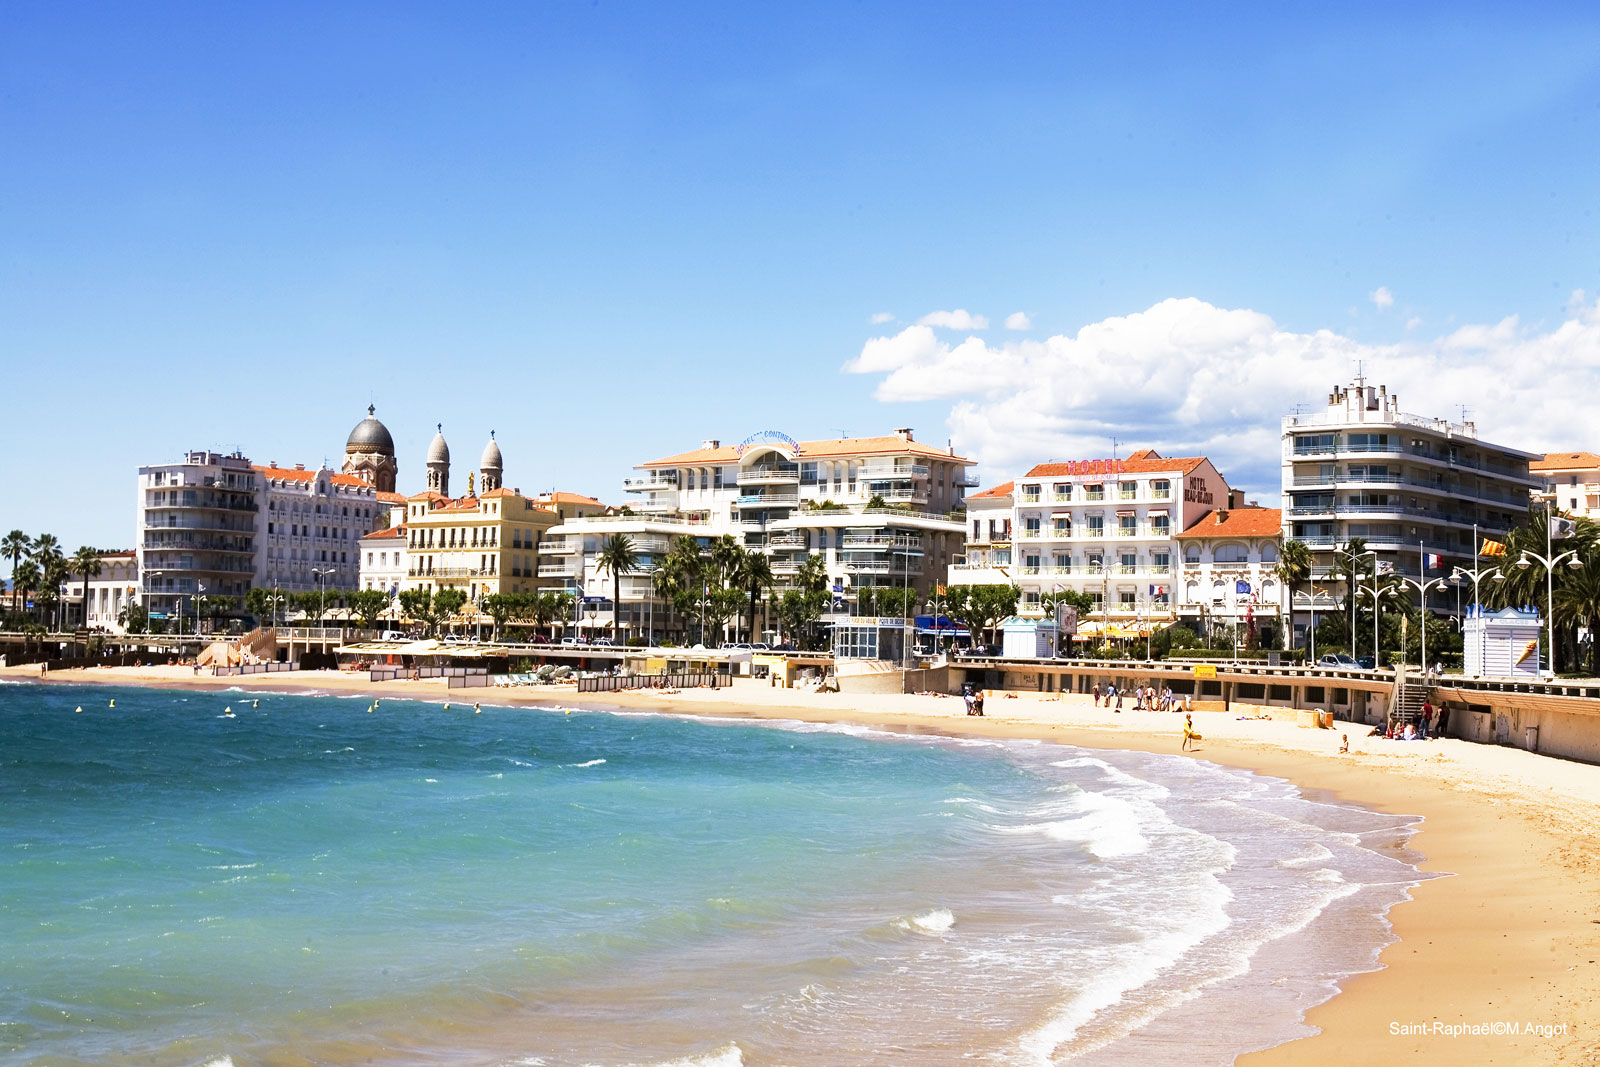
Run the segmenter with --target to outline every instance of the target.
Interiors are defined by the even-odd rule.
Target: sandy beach
[[[1451,875],[1422,882],[1389,916],[1400,939],[1381,954],[1382,969],[1349,979],[1340,994],[1306,1016],[1322,1033],[1241,1058],[1245,1064],[1304,1063],[1600,1063],[1595,1004],[1600,1002],[1600,865],[1593,845],[1600,822],[1600,767],[1454,740],[1412,743],[1385,741],[1338,722],[1332,731],[1250,717],[1252,709],[1237,704],[1230,712],[1196,711],[1196,727],[1203,736],[1192,757],[1288,779],[1300,787],[1387,812],[1422,816],[1424,822],[1409,846],[1425,855],[1424,869]],[[959,699],[933,696],[861,696],[782,690],[751,682],[719,690],[577,694],[573,686],[447,691],[442,681],[370,683],[364,674],[303,672],[235,678],[198,677],[186,666],[55,671],[49,682],[297,692],[359,692],[377,697],[498,706],[531,705],[656,710],[688,714],[856,723],[888,729],[1045,740],[1084,746],[1180,754],[1181,715],[1096,708],[1087,696],[990,695],[984,719],[967,717]],[[38,667],[0,669],[0,678],[39,681]],[[1349,733],[1350,754],[1338,753],[1342,733]]]

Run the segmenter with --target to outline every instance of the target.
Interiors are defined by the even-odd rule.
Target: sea
[[[349,696],[0,684],[0,1065],[423,1065],[478,1067],[852,1067],[859,1065],[1217,1064],[1312,1032],[1303,1017],[1394,940],[1385,913],[1424,877],[1407,842],[1418,821],[1303,792],[1288,782],[1185,757],[828,726],[565,708],[408,701]]]

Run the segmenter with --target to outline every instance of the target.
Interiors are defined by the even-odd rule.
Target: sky
[[[769,428],[805,438],[878,435],[901,425],[975,459],[987,484],[1046,460],[1097,458],[1138,448],[1211,456],[1235,487],[1277,501],[1280,417],[1312,407],[1360,368],[1418,414],[1471,418],[1487,439],[1531,450],[1600,450],[1589,411],[1600,360],[1600,9],[1578,5],[689,4],[615,3],[217,5],[18,3],[0,5],[0,376],[11,401],[0,424],[1,530],[52,531],[67,545],[131,546],[137,465],[177,460],[188,448],[241,449],[255,461],[338,465],[347,434],[373,402],[398,446],[402,490],[421,488],[427,443],[442,422],[461,482],[493,429],[505,453],[507,483],[531,492],[557,487],[617,502],[634,463]]]

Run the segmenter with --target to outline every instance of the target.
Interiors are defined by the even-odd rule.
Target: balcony
[[[954,484],[970,488],[975,488],[980,486],[981,482],[977,475],[969,473],[964,473],[955,478]]]
[[[839,547],[844,550],[855,549],[893,548],[898,551],[922,551],[922,539],[917,536],[876,533],[874,534],[846,534]]]
[[[742,495],[735,501],[736,506],[743,507],[770,507],[774,506],[791,507],[797,506],[799,501],[798,489],[793,490],[769,490],[763,493]]]
[[[859,480],[903,480],[928,477],[929,465],[911,463],[897,464],[867,463],[858,469],[857,476]]]
[[[665,471],[646,476],[625,478],[622,483],[626,492],[647,491],[655,489],[676,489],[678,485],[678,478],[675,471]]]
[[[779,464],[761,464],[739,470],[737,477],[737,485],[754,485],[798,483],[800,475],[799,464]]]
[[[461,578],[480,577],[491,578],[500,577],[499,572],[493,569],[468,568],[464,567],[435,567],[431,568],[410,568],[406,576],[416,578]],[[540,567],[542,574],[544,568]]]
[[[537,575],[542,578],[577,578],[581,572],[571,560],[551,563],[542,563],[538,566]],[[418,576],[413,571],[412,576]]]

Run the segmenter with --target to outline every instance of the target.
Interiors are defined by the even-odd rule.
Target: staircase
[[[1406,681],[1400,685],[1394,713],[1394,722],[1397,727],[1402,727],[1406,724],[1421,724],[1421,707],[1427,698],[1429,686],[1419,682]]]

